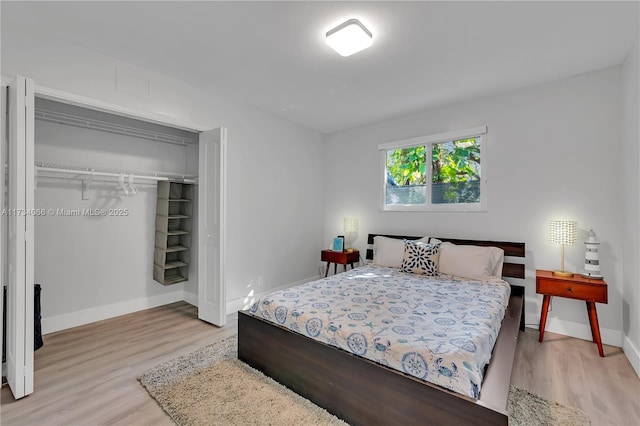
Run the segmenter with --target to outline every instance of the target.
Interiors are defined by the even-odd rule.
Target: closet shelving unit
[[[176,284],[188,280],[188,273],[191,256],[191,236],[193,205],[194,185],[189,183],[170,181],[158,182],[158,188],[156,214],[156,232],[154,262],[154,279],[164,285]]]

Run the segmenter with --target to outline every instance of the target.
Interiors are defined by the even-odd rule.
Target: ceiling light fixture
[[[373,44],[372,34],[358,19],[350,19],[345,22],[332,29],[326,33],[326,43],[342,56],[347,57],[369,47]]]

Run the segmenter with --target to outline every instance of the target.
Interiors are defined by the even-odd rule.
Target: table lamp
[[[348,246],[345,252],[352,252],[355,250],[351,246],[351,240],[350,242],[351,233],[358,233],[358,218],[345,217],[344,220],[344,231],[347,235],[348,241]]]
[[[549,242],[556,245],[561,245],[562,260],[561,261],[561,270],[554,270],[553,275],[564,277],[569,277],[574,276],[572,272],[565,271],[564,266],[564,245],[572,245],[576,244],[577,236],[577,222],[564,220],[554,220],[549,223],[548,234]]]

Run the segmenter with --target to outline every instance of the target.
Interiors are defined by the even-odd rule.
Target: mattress
[[[475,399],[479,396],[484,370],[489,361],[509,301],[510,285],[502,280],[471,280],[448,275],[429,277],[404,273],[396,269],[365,266],[344,273],[272,293],[253,304],[249,313],[316,340]]]

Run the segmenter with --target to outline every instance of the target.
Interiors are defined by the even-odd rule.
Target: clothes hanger
[[[119,177],[119,178],[120,189],[123,191],[124,195],[129,195],[129,190],[124,181],[124,174],[120,174]]]
[[[129,195],[134,195],[138,193],[138,189],[133,185],[133,175],[131,174],[129,174],[128,182],[129,190]]]

